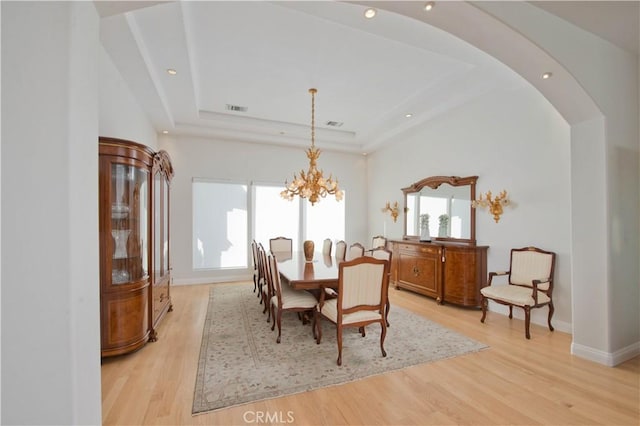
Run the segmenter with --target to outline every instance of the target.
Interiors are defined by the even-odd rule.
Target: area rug
[[[322,322],[322,342],[318,345],[313,338],[311,324],[303,325],[295,313],[284,313],[282,320],[282,337],[280,345],[276,343],[277,327],[272,331],[252,285],[228,285],[212,287],[204,327],[192,409],[193,414],[205,412],[250,402],[278,397],[344,383],[387,372],[481,350],[486,346],[392,304],[389,316],[390,325],[385,340],[386,357],[382,357],[379,344],[380,326],[376,324],[366,327],[366,337],[362,338],[356,329],[347,328],[343,333],[343,361],[341,367],[336,365],[337,349],[335,326],[326,321]]]

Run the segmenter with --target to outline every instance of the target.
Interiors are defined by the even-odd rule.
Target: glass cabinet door
[[[169,191],[168,182],[162,172],[159,171],[154,174],[154,213],[153,236],[154,246],[153,255],[154,257],[153,262],[154,282],[159,281],[168,274],[169,254],[168,203]]]
[[[149,174],[147,170],[132,165],[112,163],[110,193],[111,211],[110,218],[112,239],[111,244],[111,284],[116,285],[139,281],[148,275],[148,230]]]

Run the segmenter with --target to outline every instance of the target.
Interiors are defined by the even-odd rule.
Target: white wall
[[[143,144],[157,151],[157,133],[133,96],[130,89],[124,81],[104,48],[100,44],[99,49],[99,76],[100,80],[99,105],[100,116],[99,135],[129,140]]]
[[[592,248],[597,255],[574,245],[575,269],[585,280],[576,283],[574,310],[583,321],[575,322],[572,352],[608,365],[613,365],[640,354],[640,230],[638,220],[640,216],[640,146],[639,127],[640,107],[637,95],[639,83],[639,52],[629,53],[598,37],[524,2],[485,2],[481,6],[512,26],[561,62],[595,102],[602,113],[602,117],[592,116],[582,122],[572,123],[572,158],[591,161],[572,161],[574,172],[580,176],[598,175],[604,178],[605,186],[593,186],[589,197],[573,197],[574,218],[583,226],[573,226],[574,232],[587,236],[578,244]],[[573,181],[572,192],[583,192],[583,181]],[[602,302],[593,310],[594,297]],[[602,206],[605,220],[599,220]],[[594,219],[588,224],[586,216]],[[604,270],[604,283],[600,278]]]
[[[160,147],[170,154],[175,171],[175,176],[171,185],[171,256],[172,272],[175,284],[186,284],[222,281],[232,279],[245,279],[249,277],[249,270],[192,271],[192,181],[193,177],[230,180],[251,183],[280,183],[284,186],[284,181],[292,179],[293,173],[308,167],[308,160],[304,149],[261,145],[232,141],[209,140],[200,138],[160,136]],[[360,155],[323,151],[318,161],[318,167],[327,174],[331,173],[339,179],[340,185],[346,192],[346,240],[350,243],[357,241],[366,243],[368,238],[367,220],[366,159]]]
[[[488,271],[508,269],[509,262],[509,249],[533,245],[557,252],[554,298],[556,309],[553,322],[557,329],[571,332],[571,282],[570,187],[569,126],[554,109],[535,89],[528,85],[520,89],[489,94],[432,121],[409,134],[402,135],[394,145],[369,156],[369,187],[377,189],[370,193],[370,234],[382,231],[380,223],[384,219],[388,238],[402,238],[403,228],[402,214],[396,224],[378,209],[387,201],[398,201],[402,205],[403,195],[400,189],[429,176],[441,175],[478,176],[477,194],[491,190],[494,194],[506,188],[513,203],[506,208],[498,224],[485,208],[476,211],[476,236],[478,245],[488,245]],[[547,309],[533,311],[532,321],[546,326]],[[505,312],[505,307],[491,304],[490,309]],[[516,310],[513,315],[521,318],[523,313]]]
[[[98,17],[92,2],[2,2],[2,173],[2,398],[2,424],[97,424],[101,423],[99,311],[98,220],[96,189],[98,185],[97,166],[98,91],[97,80]]]

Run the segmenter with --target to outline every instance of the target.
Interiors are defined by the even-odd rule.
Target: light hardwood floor
[[[335,425],[519,424],[580,425],[638,425],[640,421],[640,356],[612,369],[569,354],[571,335],[531,324],[531,340],[524,339],[523,322],[490,312],[486,324],[480,324],[480,311],[438,305],[431,299],[405,291],[390,290],[390,303],[403,307],[488,345],[488,350],[417,366],[342,385],[192,416],[191,411],[197,364],[210,285],[172,287],[173,312],[167,314],[159,329],[159,341],[148,344],[136,353],[102,361],[102,415],[104,424],[123,425],[235,425],[258,424]],[[252,292],[253,283],[239,283]]]

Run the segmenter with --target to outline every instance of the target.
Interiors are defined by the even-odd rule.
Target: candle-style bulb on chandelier
[[[315,146],[315,95],[318,89],[312,88],[308,90],[312,97],[311,108],[311,146],[306,152],[309,162],[309,167],[307,172],[301,170],[298,177],[294,172],[294,177],[291,183],[285,182],[285,189],[279,194],[285,199],[292,201],[296,195],[302,198],[307,198],[313,205],[328,194],[334,195],[337,201],[343,200],[344,192],[339,188],[337,179],[334,179],[331,174],[326,180],[323,175],[323,171],[317,169],[317,161],[321,152]]]

